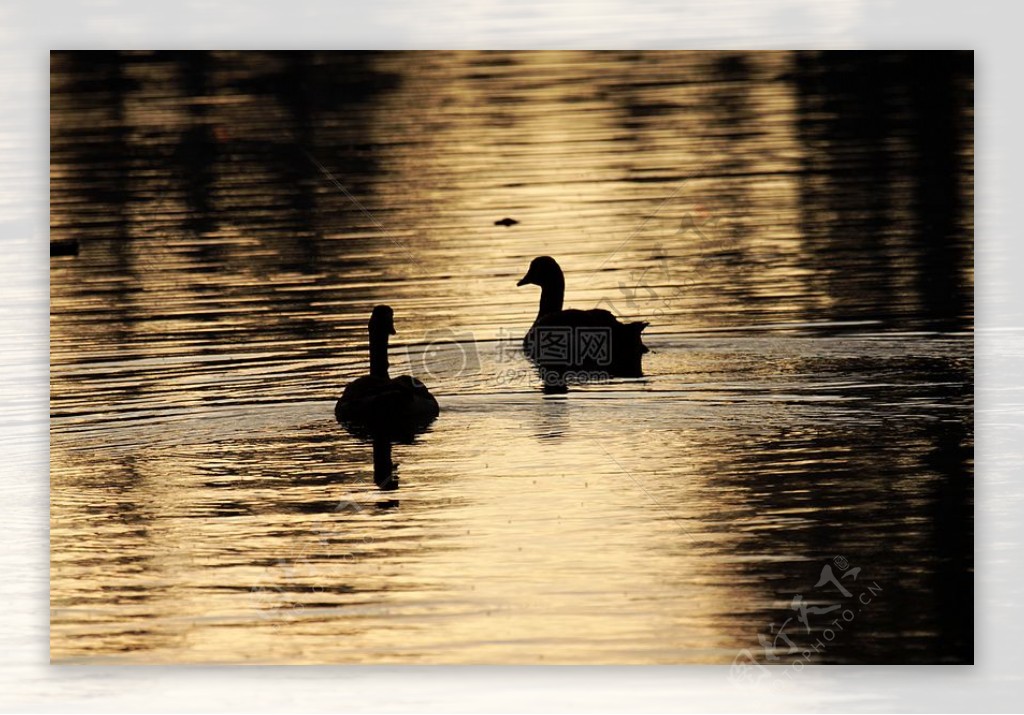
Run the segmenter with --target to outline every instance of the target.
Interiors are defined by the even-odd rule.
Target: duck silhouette
[[[364,432],[377,437],[388,435],[398,438],[414,433],[434,420],[440,412],[437,401],[421,381],[407,374],[393,379],[389,375],[388,344],[390,336],[396,334],[392,308],[386,305],[378,305],[373,310],[368,324],[370,363],[370,373],[355,380],[346,387],[335,407],[335,415],[338,421],[358,432]]]
[[[563,310],[565,284],[563,272],[557,262],[549,256],[542,256],[533,259],[526,275],[516,285],[534,284],[542,289],[537,317],[523,341],[524,351],[532,361],[546,370],[555,372],[584,371],[612,376],[637,377],[642,375],[642,355],[649,351],[642,341],[641,334],[648,322],[621,323],[610,311],[599,309],[584,310],[572,309]]]

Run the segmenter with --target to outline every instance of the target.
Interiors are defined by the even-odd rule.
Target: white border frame
[[[0,271],[0,383],[4,409],[0,413],[0,500],[5,518],[0,572],[0,710],[78,712],[295,712],[539,712],[834,711],[1001,711],[1018,709],[1022,701],[1022,629],[1014,609],[1024,598],[1024,573],[1018,565],[1024,495],[1024,370],[1024,282],[1017,275],[1024,243],[1013,244],[1006,201],[1018,199],[1021,182],[1014,165],[1021,156],[1020,23],[1006,12],[1013,4],[982,0],[967,3],[810,0],[693,2],[606,0],[497,2],[493,0],[352,2],[348,0],[103,2],[41,0],[0,5]],[[728,667],[247,667],[48,666],[48,194],[48,50],[53,49],[256,48],[423,49],[442,48],[679,48],[956,48],[976,50],[976,155],[980,190],[976,195],[976,666],[886,667],[810,666],[783,688],[740,689],[730,682]]]

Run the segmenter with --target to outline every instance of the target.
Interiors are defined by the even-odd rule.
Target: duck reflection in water
[[[427,430],[426,426],[413,433],[406,432],[400,433],[383,430],[369,431],[353,423],[342,423],[348,432],[362,441],[372,443],[372,456],[374,484],[383,491],[393,491],[399,488],[399,479],[397,471],[400,464],[393,461],[392,454],[393,444],[412,445],[416,436]]]
[[[523,341],[524,352],[537,367],[542,378],[545,392],[566,392],[568,382],[589,382],[615,377],[642,377],[642,356],[649,351],[640,337],[648,322],[621,323],[611,312],[602,309],[580,310],[563,308],[565,285],[564,275],[558,263],[548,255],[533,259],[525,276],[516,285],[532,284],[542,288],[538,313]]]
[[[422,382],[408,374],[391,379],[389,372],[388,347],[390,336],[396,334],[393,312],[391,306],[379,305],[373,309],[368,325],[370,365],[370,373],[355,380],[346,387],[335,407],[335,418],[354,435],[373,442],[374,483],[383,490],[397,490],[398,480],[391,457],[391,445],[396,442],[411,444],[417,435],[425,431],[439,414],[439,404]]]
[[[390,438],[386,435],[378,435],[373,438],[373,461],[374,481],[377,487],[384,491],[392,491],[398,488],[397,464],[392,461],[392,444]]]

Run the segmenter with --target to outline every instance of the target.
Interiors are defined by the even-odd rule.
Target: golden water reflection
[[[948,85],[912,90],[918,61],[783,53],[54,54],[51,238],[79,240],[80,254],[51,260],[51,654],[58,661],[110,659],[150,662],[728,663],[792,613],[793,595],[810,595],[823,565],[842,555],[885,591],[818,660],[826,662],[934,662],[970,660],[972,409],[970,110],[970,75],[949,58]],[[566,270],[568,304],[605,307],[652,321],[644,376],[546,397],[515,345],[536,313],[536,293],[514,288],[531,257],[555,254]],[[335,424],[331,407],[344,383],[366,370],[365,321],[379,301],[396,308],[395,370],[422,375],[442,403],[442,417],[412,443],[392,446],[401,488],[384,493],[373,484],[373,447]],[[960,108],[955,121],[922,138],[919,115],[945,99]],[[847,81],[862,75],[883,81],[879,91]],[[802,645],[825,627],[821,622],[793,636]]]

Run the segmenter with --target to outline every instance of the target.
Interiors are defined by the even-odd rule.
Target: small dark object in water
[[[497,225],[508,227],[516,225],[520,222],[516,220],[508,217],[499,220],[494,222],[494,225],[499,226]]]
[[[55,240],[50,242],[50,256],[77,256],[79,253],[79,242],[75,239],[66,239],[62,240]]]
[[[594,381],[609,376],[638,377],[642,375],[642,355],[649,351],[642,341],[641,333],[648,326],[647,322],[622,323],[609,311],[601,309],[582,310],[562,309],[565,283],[562,269],[552,257],[540,256],[532,261],[527,274],[516,285],[535,284],[542,288],[538,315],[523,341],[524,350],[529,358],[541,368],[546,388],[561,388],[560,379],[566,377],[583,381]]]

